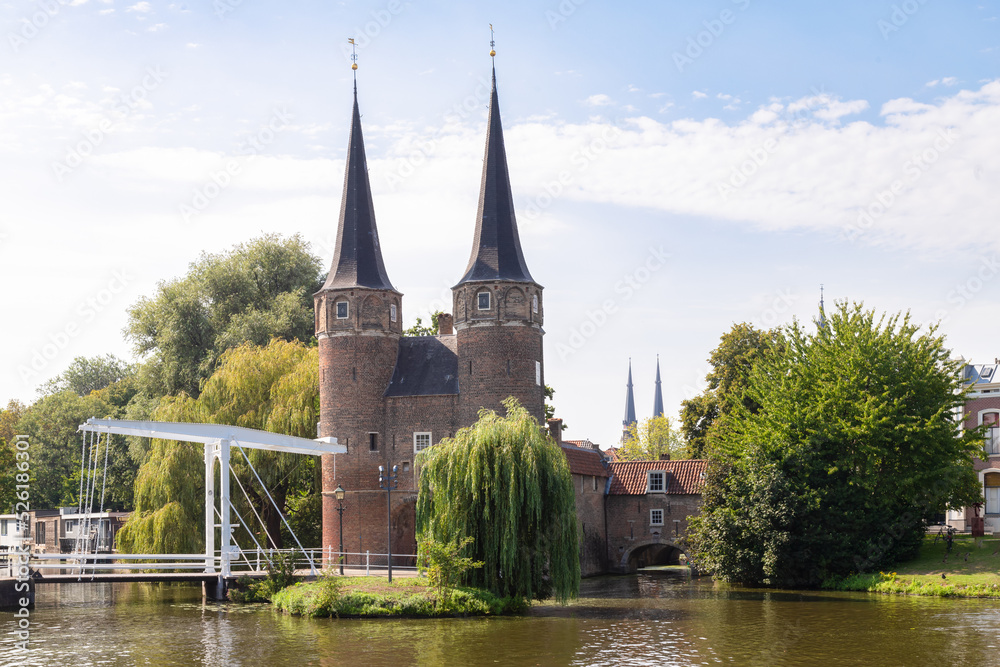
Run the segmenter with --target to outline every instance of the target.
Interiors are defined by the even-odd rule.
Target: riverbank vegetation
[[[963,536],[956,537],[952,549],[948,551],[944,540],[937,536],[927,536],[917,557],[899,564],[890,572],[866,573],[830,578],[822,587],[833,590],[876,592],[880,593],[948,597],[1000,598],[1000,539]]]
[[[879,315],[856,304],[840,303],[834,313],[822,313],[813,334],[798,322],[783,330],[782,340],[766,348],[747,371],[745,389],[730,398],[728,417],[709,441],[710,464],[701,516],[691,521],[698,568],[728,582],[789,588],[815,588],[834,577],[886,569],[917,554],[928,520],[949,508],[968,506],[981,501],[982,493],[972,466],[973,456],[982,453],[982,432],[959,429],[957,410],[965,400],[958,361],[954,361],[934,327],[924,330],[905,315]]]
[[[426,577],[398,578],[391,583],[376,577],[340,577],[333,575],[323,575],[318,581],[299,583],[278,592],[271,598],[275,608],[290,614],[317,617],[441,617],[521,614],[528,610],[528,603],[523,597],[498,597],[483,589],[459,586],[449,590],[447,596],[441,597],[439,588]]]

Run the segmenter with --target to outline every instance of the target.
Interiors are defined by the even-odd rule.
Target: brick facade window
[[[538,296],[537,294],[532,296],[532,309],[533,313],[537,314],[538,312]]]
[[[536,379],[536,385],[541,386],[541,365],[540,361],[535,361]]]
[[[491,306],[490,299],[490,293],[486,291],[477,293],[477,306],[478,310],[489,310]]]
[[[390,304],[390,322],[397,322],[397,308],[396,304]]]
[[[647,493],[661,493],[665,492],[665,471],[649,471],[647,481]]]
[[[664,521],[664,514],[662,509],[650,509],[650,525],[655,526],[662,526]]]
[[[432,432],[414,432],[413,436],[414,446],[414,453],[419,452],[431,446],[432,440]]]
[[[1000,454],[1000,413],[996,412],[986,412],[981,415],[982,423],[987,426],[985,438],[985,448],[988,454]]]
[[[337,319],[347,319],[349,316],[349,303],[346,301],[338,301],[336,304],[336,313]]]
[[[368,435],[369,439],[369,445],[370,451],[378,451],[378,434],[374,432],[370,432]]]

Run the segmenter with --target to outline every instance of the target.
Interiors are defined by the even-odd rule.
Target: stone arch
[[[361,320],[362,328],[367,329],[374,329],[387,328],[387,319],[388,321],[387,309],[382,299],[375,295],[370,295],[362,301],[361,314]]]
[[[683,546],[671,541],[657,538],[637,542],[624,551],[618,565],[622,572],[633,572],[641,566],[661,564],[679,564],[679,555],[684,554],[685,558],[689,558]]]
[[[505,317],[511,319],[527,319],[528,315],[529,303],[524,291],[518,287],[513,287],[508,289],[505,295],[504,302]]]

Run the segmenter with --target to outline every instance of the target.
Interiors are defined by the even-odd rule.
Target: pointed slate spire
[[[817,323],[818,328],[823,329],[827,329],[827,322],[825,314],[824,295],[824,287],[821,283],[821,296],[819,304],[819,314],[818,318]]]
[[[653,417],[660,417],[664,416],[663,399],[662,394],[660,370],[658,355],[657,356],[656,371],[655,390],[653,412]]]
[[[338,226],[336,248],[329,274],[323,289],[336,289],[362,287],[395,291],[386,274],[379,242],[366,160],[357,95],[357,87],[355,81],[352,123],[341,208]]]
[[[468,266],[458,285],[471,281],[504,280],[534,283],[525,263],[519,239],[506,158],[494,68],[486,145],[474,242]]]
[[[627,431],[630,426],[637,423],[634,400],[631,361],[629,358],[629,366],[627,387],[626,396],[625,413],[623,421],[623,430]]]

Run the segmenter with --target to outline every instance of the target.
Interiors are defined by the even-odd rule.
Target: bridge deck
[[[156,582],[213,582],[218,580],[218,573],[144,573],[140,572],[124,573],[87,573],[83,575],[73,574],[51,574],[39,575],[33,578],[34,584],[81,583]]]

